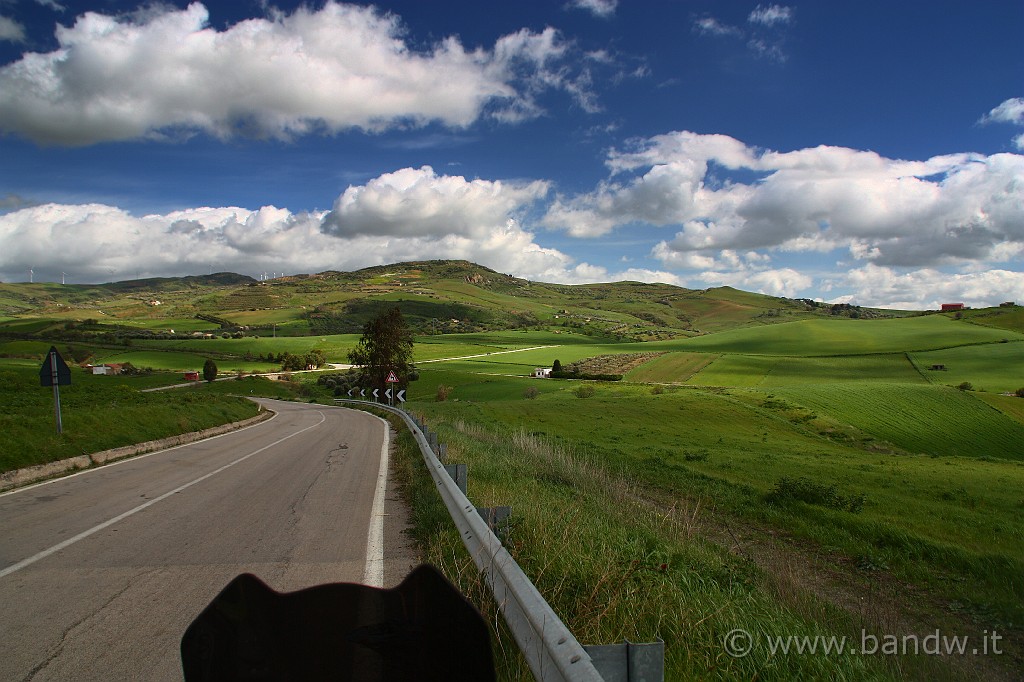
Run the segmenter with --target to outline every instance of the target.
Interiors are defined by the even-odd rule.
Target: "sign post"
[[[62,420],[60,404],[59,385],[71,385],[71,375],[70,370],[55,347],[52,345],[40,369],[40,381],[42,386],[52,386],[53,391],[56,428],[58,434],[62,434]]]
[[[398,383],[398,378],[393,370],[389,370],[388,377],[387,375],[386,382],[388,384],[394,384]],[[393,397],[391,387],[389,386],[386,392],[388,399],[388,404],[393,407]]]

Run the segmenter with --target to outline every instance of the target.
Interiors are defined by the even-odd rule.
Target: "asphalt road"
[[[243,571],[253,573],[280,592],[328,582],[396,584],[413,562],[398,526],[404,512],[392,489],[383,487],[388,467],[381,465],[388,430],[383,421],[361,412],[308,404],[262,401],[279,413],[273,419],[243,430],[0,495],[0,680],[181,680],[180,639],[188,625],[230,580]]]

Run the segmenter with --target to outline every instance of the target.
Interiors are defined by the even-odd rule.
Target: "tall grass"
[[[640,481],[603,465],[599,458],[518,429],[492,429],[458,420],[431,425],[449,445],[449,459],[469,464],[469,497],[478,506],[512,504],[513,516],[505,544],[520,565],[582,644],[665,640],[667,679],[895,679],[901,672],[890,669],[891,662],[865,657],[773,656],[762,646],[745,658],[732,658],[722,648],[725,635],[736,628],[744,628],[760,638],[770,635],[847,635],[855,623],[827,605],[802,595],[802,604],[784,602],[770,577],[750,561],[704,539],[699,530],[701,507],[711,500],[671,505],[650,497]],[[403,457],[410,493],[416,537],[428,561],[435,564],[477,604],[495,633],[495,653],[503,679],[531,679],[502,626],[491,596],[485,590],[415,452],[409,450]]]

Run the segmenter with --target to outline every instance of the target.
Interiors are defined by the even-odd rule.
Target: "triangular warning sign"
[[[389,371],[389,373],[386,379],[386,383],[398,383],[398,379],[394,371]]]

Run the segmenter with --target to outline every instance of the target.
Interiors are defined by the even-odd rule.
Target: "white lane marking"
[[[145,454],[130,456],[98,466],[92,467],[79,472],[24,486],[0,493],[0,497],[16,494],[37,488],[42,486],[59,482],[69,479],[103,470],[108,470],[113,467],[144,459],[153,456],[199,443],[202,443],[234,434],[263,425],[278,417],[278,413],[276,411],[271,417],[258,423],[196,441],[153,451]]]
[[[382,422],[384,429],[384,434],[375,492],[371,508],[366,550],[366,562],[364,571],[363,584],[374,587],[384,587],[384,504],[386,492],[388,471],[389,441],[389,425],[387,421],[377,417]]]
[[[295,432],[245,455],[217,469],[97,525],[15,564],[0,570],[0,578],[5,577],[74,544],[81,540],[163,500],[209,478],[270,448],[286,440],[317,427],[326,421],[326,416],[318,410],[321,418],[318,423]]]

